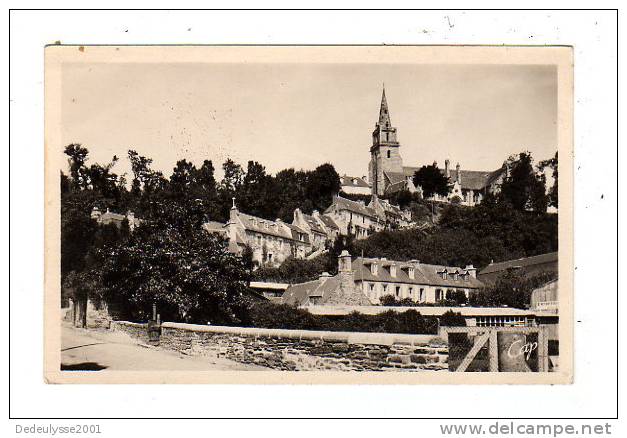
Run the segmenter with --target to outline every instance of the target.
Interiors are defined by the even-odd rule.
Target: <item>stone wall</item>
[[[444,341],[431,335],[415,335],[288,330],[196,325],[175,323],[163,323],[159,348],[164,348],[195,356],[222,357],[243,363],[254,364],[274,369],[291,371],[314,370],[357,371],[415,371],[448,369],[448,348]],[[111,328],[123,331],[147,343],[146,325],[114,321]]]
[[[148,342],[147,324],[136,323],[124,321],[112,321],[110,328],[113,330],[125,332],[133,338],[138,340],[139,342],[147,344]]]

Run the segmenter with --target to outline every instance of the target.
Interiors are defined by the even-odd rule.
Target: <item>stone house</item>
[[[265,266],[277,266],[290,256],[300,259],[305,258],[313,249],[307,231],[295,225],[286,223],[278,219],[273,221],[242,213],[237,208],[234,204],[230,211],[229,221],[225,224],[211,221],[204,224],[203,228],[209,232],[219,234],[228,240],[228,247],[231,252],[241,255],[247,246],[252,250],[253,263],[256,267]]]
[[[392,204],[388,201],[380,198],[376,195],[372,195],[371,202],[367,205],[374,210],[382,221],[386,224],[386,228],[404,228],[409,226],[412,224],[411,217],[411,212],[403,210],[397,206]]]
[[[324,215],[329,217],[339,226],[339,234],[344,235],[353,235],[358,239],[364,239],[374,232],[382,231],[385,227],[385,222],[377,213],[374,208],[365,205],[364,201],[353,201],[342,197],[338,195],[333,197],[333,203],[325,210]]]
[[[367,182],[368,176],[356,177],[344,175],[340,177],[341,191],[347,194],[362,195],[370,195],[372,190],[371,185]]]
[[[292,224],[303,230],[308,234],[310,242],[315,251],[326,248],[329,243],[333,241],[333,233],[329,233],[324,224],[320,219],[319,212],[314,211],[312,215],[308,215],[304,213],[298,208],[294,210]]]
[[[99,210],[97,206],[94,206],[90,215],[91,219],[96,220],[99,224],[104,225],[114,224],[119,228],[126,219],[127,219],[129,228],[132,231],[141,224],[142,220],[138,218],[136,218],[133,212],[129,210],[125,215],[117,213],[111,212],[108,207],[104,213]]]
[[[366,258],[358,257],[354,261],[346,251],[339,257],[338,276],[330,276],[324,272],[317,280],[288,287],[283,296],[282,301],[287,304],[303,306],[315,305],[349,304],[358,301],[356,295],[366,298],[368,304],[378,304],[383,296],[390,295],[400,300],[408,298],[417,303],[434,304],[441,300],[451,298],[454,292],[462,292],[468,297],[471,291],[477,290],[484,286],[476,277],[476,269],[471,265],[464,268],[421,263],[417,261],[402,262],[389,260],[382,258]],[[336,292],[339,284],[344,284],[343,290],[345,294],[350,292],[350,300],[342,300]]]

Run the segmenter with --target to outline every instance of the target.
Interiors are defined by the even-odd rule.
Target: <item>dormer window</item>
[[[442,279],[447,280],[448,278],[448,274],[446,270],[445,270],[441,272],[441,275]]]
[[[415,277],[415,269],[413,267],[409,267],[408,272],[408,276],[412,279],[416,278]]]
[[[371,264],[371,274],[375,276],[378,275],[378,265],[376,263],[372,263],[374,264]]]
[[[396,267],[395,265],[391,265],[390,268],[390,273],[392,277],[396,277]]]

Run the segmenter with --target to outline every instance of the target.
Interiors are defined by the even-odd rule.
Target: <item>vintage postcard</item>
[[[45,48],[46,257],[45,262],[45,379],[51,383],[157,383],[522,384],[573,383],[573,60],[571,47],[379,46],[53,46]]]

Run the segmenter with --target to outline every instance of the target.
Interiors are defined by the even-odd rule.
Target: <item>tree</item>
[[[238,324],[247,319],[247,273],[241,259],[225,250],[226,243],[218,237],[200,229],[184,230],[169,226],[165,227],[141,226],[127,240],[101,250],[99,254],[101,262],[97,271],[102,286],[97,292],[101,299],[121,309],[126,313],[121,316],[135,320],[147,320],[154,302],[163,319],[186,322],[224,324]],[[123,302],[123,307],[114,305]]]
[[[414,186],[421,187],[424,198],[430,198],[436,194],[443,196],[447,196],[451,188],[451,184],[448,177],[440,171],[434,163],[433,165],[423,166],[414,173],[413,180]]]
[[[522,152],[517,157],[513,156],[508,159],[507,167],[509,171],[501,186],[501,195],[505,201],[509,203],[514,209],[524,211],[546,212],[547,204],[546,188],[544,175],[541,171],[535,172],[533,165],[533,158],[529,152]]]
[[[313,209],[324,210],[332,203],[332,196],[339,193],[341,185],[339,175],[331,164],[326,163],[319,166],[312,172],[309,175],[307,182],[306,195],[313,202]]]
[[[530,276],[521,271],[515,270],[511,270],[502,274],[493,285],[490,285],[470,295],[470,304],[474,306],[492,306],[490,307],[507,306],[517,308],[528,308],[530,304],[531,294],[533,290],[555,279],[557,273],[541,273]]]
[[[539,168],[543,171],[547,168],[551,170],[552,174],[553,184],[548,192],[548,204],[553,207],[558,208],[558,152],[556,152],[553,158],[543,161],[539,164]]]
[[[86,188],[88,183],[84,165],[87,160],[88,154],[88,150],[79,144],[70,144],[64,149],[64,153],[69,156],[68,162],[70,170],[70,179],[72,188],[77,190]]]

